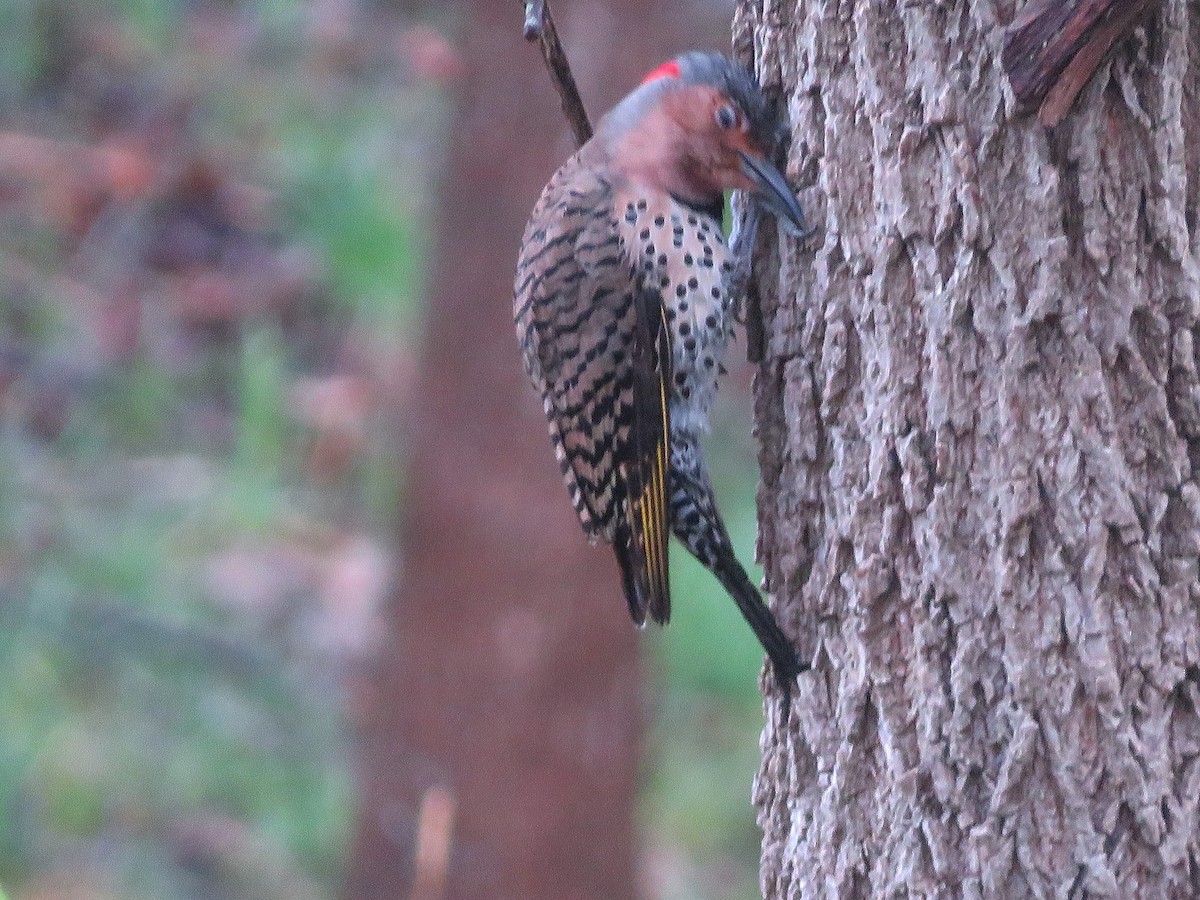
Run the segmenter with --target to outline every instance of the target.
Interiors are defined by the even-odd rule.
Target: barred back
[[[613,191],[599,146],[593,142],[569,160],[551,179],[533,212],[523,240],[516,275],[514,297],[515,322],[527,372],[542,397],[553,444],[569,494],[586,533],[613,543],[626,580],[626,593],[634,619],[643,622],[647,613],[660,622],[669,616],[667,469],[669,342],[664,312],[656,294],[642,290],[616,220]]]

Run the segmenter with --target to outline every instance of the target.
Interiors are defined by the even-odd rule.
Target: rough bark
[[[1113,50],[1054,131],[1018,111],[1000,59],[1006,28],[1023,6],[1012,2],[883,3],[866,0],[746,0],[735,23],[735,41],[786,99],[792,125],[790,170],[821,231],[804,246],[788,240],[760,265],[766,352],[757,375],[756,413],[761,441],[760,550],[781,620],[813,662],[785,727],[768,722],[756,797],[764,832],[762,884],[767,897],[1200,897],[1200,377],[1198,371],[1197,189],[1200,15],[1186,0],[1170,0]]]
[[[388,611],[389,638],[366,690],[360,820],[343,895],[347,900],[463,898],[539,899],[634,897],[637,893],[635,807],[642,713],[636,632],[628,618],[610,550],[586,545],[554,460],[542,410],[522,372],[511,316],[513,272],[520,235],[540,188],[575,147],[537,48],[523,42],[521,6],[514,0],[474,0],[464,6],[467,80],[450,138],[417,407],[413,412],[402,582]],[[595,116],[658,62],[719,29],[712,14],[682,18],[633,0],[578,2],[553,4],[581,88]]]

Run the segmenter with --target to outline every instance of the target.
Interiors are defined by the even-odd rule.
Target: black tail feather
[[[621,575],[623,590],[631,617],[636,625],[640,627],[644,626],[649,602],[644,584],[645,580],[644,565],[639,573],[640,560],[632,543],[628,528],[624,525],[618,528],[613,543],[613,548]]]
[[[810,668],[802,661],[746,572],[727,545],[722,547],[712,571],[732,597],[739,610],[759,641],[769,659],[776,682],[784,696],[785,704],[790,701],[791,690],[798,676]]]
[[[798,676],[810,668],[800,658],[735,555],[727,532],[718,512],[707,475],[697,456],[690,472],[680,465],[672,470],[672,509],[675,534],[695,557],[714,574],[731,596],[768,656],[775,679],[784,697],[785,716],[790,703],[791,690]]]

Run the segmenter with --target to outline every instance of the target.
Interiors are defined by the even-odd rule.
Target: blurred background
[[[717,584],[673,547],[675,613],[669,629],[636,633],[628,621],[608,549],[587,547],[573,521],[536,402],[525,384],[510,323],[511,271],[521,230],[540,186],[573,148],[536,49],[520,40],[520,3],[371,0],[0,0],[0,883],[11,899],[558,896],[757,897],[758,835],[750,799],[761,725],[758,646]],[[561,1],[557,18],[593,118],[661,60],[689,47],[725,48],[733,0],[650,3]],[[710,444],[719,493],[743,560],[753,556],[755,470],[745,353],[735,347]]]

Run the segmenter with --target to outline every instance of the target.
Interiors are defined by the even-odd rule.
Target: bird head
[[[694,52],[679,56],[657,68],[606,116],[598,132],[610,145],[616,166],[634,181],[668,192],[682,201],[701,206],[719,205],[726,190],[751,191],[790,228],[805,234],[804,216],[796,197],[770,158],[778,141],[778,122],[773,109],[752,76],[719,53]]]

